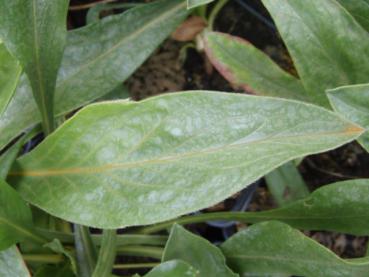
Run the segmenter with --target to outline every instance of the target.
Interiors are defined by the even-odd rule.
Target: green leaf
[[[0,252],[0,276],[3,277],[9,277],[13,276],[20,277],[29,277],[31,276],[23,260],[21,255],[18,250],[16,246],[12,246],[12,247],[6,250]]]
[[[170,226],[175,222],[179,224],[185,224],[209,221],[210,220],[220,220],[239,221],[247,223],[255,223],[270,220],[277,220],[282,221],[296,228],[308,230],[321,230],[341,232],[356,235],[369,235],[369,179],[358,179],[349,181],[339,182],[324,186],[318,189],[302,200],[297,201],[280,208],[259,212],[226,212],[210,213],[188,216],[174,220],[141,229],[141,233],[150,233],[159,231],[165,229]]]
[[[0,36],[4,38],[4,43],[12,54],[19,60],[29,79],[32,87],[33,94],[41,114],[45,132],[50,133],[53,129],[54,112],[53,108],[55,87],[58,70],[61,62],[66,38],[66,20],[69,1],[67,0],[50,1],[38,0],[0,0]]]
[[[365,29],[369,32],[369,1],[367,0],[337,0],[342,6],[350,12],[361,25]]]
[[[0,179],[1,179],[5,180],[9,171],[18,155],[24,143],[25,136],[21,138],[15,143],[4,153],[0,156]]]
[[[46,247],[57,253],[61,254],[68,258],[69,262],[70,262],[71,268],[76,275],[77,273],[77,265],[76,260],[73,254],[69,251],[65,249],[61,242],[57,239],[53,239],[52,241],[44,245],[44,247]]]
[[[325,90],[340,86],[367,82],[369,74],[369,55],[367,55],[369,47],[369,38],[368,34],[354,19],[345,9],[334,0],[317,1],[295,0],[284,0],[280,1],[270,0],[262,0],[275,21],[279,31],[293,59],[301,79],[313,102],[328,107],[329,105],[328,100],[325,94]]]
[[[285,164],[266,175],[265,178],[268,188],[279,206],[282,206],[305,197],[309,195],[309,190],[302,177],[298,170],[292,161]]]
[[[78,276],[85,277],[90,277],[95,269],[98,255],[97,254],[97,250],[95,245],[92,240],[89,228],[87,227],[76,224],[74,225],[75,229],[75,240],[76,254],[79,268],[78,269]]]
[[[198,277],[200,276],[197,270],[183,261],[175,260],[173,261],[169,261],[161,264],[153,269],[148,273],[144,276],[147,277],[180,277],[184,276],[189,277]]]
[[[369,128],[369,84],[360,85],[346,86],[326,91],[331,104],[334,109],[343,116],[356,123],[368,130]],[[361,136],[358,140],[361,145],[369,152],[369,132],[367,131]]]
[[[163,0],[133,8],[121,14],[105,18],[96,23],[69,33],[67,45],[58,77],[55,98],[55,110],[56,116],[62,115],[101,97],[114,89],[132,74],[153,52],[158,46],[176,27],[188,14],[185,7],[186,3],[182,0]],[[2,148],[12,139],[27,128],[34,125],[40,121],[36,105],[32,99],[30,87],[26,78],[23,75],[13,98],[4,114],[0,119],[0,148]]]
[[[39,269],[37,271],[34,275],[34,277],[74,277],[76,276],[69,267],[69,265],[63,266],[58,266],[47,265],[43,266]]]
[[[283,70],[264,53],[245,40],[241,38],[217,32],[204,32],[204,41],[205,51],[211,62],[223,77],[233,84],[255,94],[287,98],[308,101],[308,97],[300,80],[297,79]]]
[[[345,260],[341,259],[328,249],[294,229],[283,223],[270,221],[272,222],[265,222],[254,225],[238,233],[225,242],[221,247],[230,267],[244,276],[259,276],[265,274],[286,274],[302,276],[325,277],[349,276],[364,277],[368,275],[369,265],[369,258]]]
[[[127,226],[149,224],[166,220],[213,205],[242,189],[262,176],[291,159],[335,148],[358,137],[364,129],[342,119],[334,113],[313,105],[283,99],[223,93],[195,91],[158,96],[141,102],[117,101],[90,105],[79,112],[39,145],[35,150],[19,159],[10,173],[10,181],[27,201],[53,215],[81,224],[109,229]]]
[[[187,0],[187,8],[190,9],[203,5],[213,2],[215,0]]]
[[[162,261],[168,261],[177,259],[186,262],[195,268],[199,270],[198,276],[206,277],[210,276],[235,277],[240,276],[234,273],[226,266],[225,259],[221,251],[215,246],[208,241],[200,237],[195,235],[176,224],[172,228],[163,256]]]
[[[31,238],[42,243],[45,242],[34,236],[34,234],[29,230],[33,228],[32,227],[32,217],[30,209],[27,205],[14,189],[0,179],[0,250],[3,250],[20,241],[26,238]]]
[[[117,237],[116,230],[103,230],[103,234],[102,243],[99,252],[99,254],[96,266],[93,273],[92,277],[111,276],[114,263],[116,255],[116,251]]]
[[[22,70],[18,63],[9,53],[5,47],[1,42],[0,44],[0,117],[6,108],[9,102],[12,97]]]

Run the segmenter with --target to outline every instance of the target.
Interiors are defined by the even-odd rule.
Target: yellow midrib
[[[185,158],[191,157],[202,154],[208,154],[223,150],[228,148],[235,148],[249,144],[261,143],[266,141],[271,138],[269,137],[261,139],[237,144],[229,144],[219,147],[212,148],[206,149],[202,151],[194,151],[176,155],[169,156],[148,160],[144,160],[135,162],[119,163],[106,164],[101,166],[91,167],[82,167],[59,169],[36,170],[32,170],[14,171],[9,172],[9,176],[30,176],[34,177],[49,176],[54,176],[72,174],[77,174],[98,173],[116,169],[125,169],[135,167],[142,166],[146,164],[154,164],[165,163],[169,161],[178,160]],[[310,135],[297,135],[281,137],[277,137],[278,139],[285,138],[292,138],[305,137],[307,138],[324,136],[331,135],[353,135],[362,133],[364,129],[353,125],[344,130],[341,132],[326,132],[318,133]]]

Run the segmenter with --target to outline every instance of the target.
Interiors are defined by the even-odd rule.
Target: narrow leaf
[[[2,43],[0,41],[0,117],[7,107],[8,104],[13,95],[21,73],[21,68],[18,63],[10,54]]]
[[[187,0],[187,8],[189,9],[197,7],[203,5],[213,2],[215,0]]]
[[[55,111],[57,117],[97,99],[113,90],[131,75],[153,52],[158,46],[177,26],[187,15],[184,0],[163,0],[133,8],[122,14],[105,18],[96,23],[69,33],[67,45],[58,77],[55,95]],[[31,98],[31,90],[26,77],[22,76],[14,96],[3,116],[0,119],[0,149],[4,147],[9,141],[27,128],[34,125],[40,121],[35,103]]]
[[[95,246],[92,240],[90,232],[88,227],[75,224],[75,241],[76,253],[78,264],[78,276],[84,277],[88,277],[92,276],[92,274],[96,266],[97,258],[97,251]]]
[[[31,212],[28,206],[13,188],[0,179],[0,250],[3,250],[20,241],[26,238],[30,238],[44,244],[44,241],[35,236],[32,232],[32,217]]]
[[[365,84],[361,85],[357,85],[341,87],[336,89],[328,90],[327,94],[331,104],[336,111],[346,118],[358,124],[363,127],[367,130],[369,129],[369,84]],[[359,143],[369,152],[369,132],[367,131],[358,139]]]
[[[259,97],[235,94],[197,91],[164,95],[148,99],[142,102],[116,101],[90,105],[79,112],[39,145],[35,150],[19,159],[10,173],[10,182],[15,185],[23,197],[33,204],[53,215],[85,225],[106,228],[148,224],[166,220],[213,205],[237,192],[280,165],[294,158],[328,150],[339,146],[356,138],[363,132],[361,128],[322,108],[304,103],[275,98]]]
[[[191,277],[200,277],[199,273],[196,269],[184,262],[179,260],[172,260],[174,261],[169,261],[161,264],[156,267],[144,276],[147,277],[173,277],[178,276],[178,277],[182,276]]]
[[[328,107],[329,103],[324,90],[340,86],[367,82],[369,74],[369,55],[367,55],[369,47],[369,38],[368,34],[354,19],[345,9],[334,0],[317,1],[295,0],[283,0],[279,1],[269,0],[261,0],[264,4],[272,16],[285,43],[293,59],[299,75],[313,102]]]
[[[69,0],[48,1],[40,0],[0,0],[0,35],[4,38],[4,43],[12,54],[19,60],[29,79],[32,87],[33,94],[41,114],[45,132],[50,133],[53,129],[53,114],[54,93],[58,69],[60,65],[64,49],[66,34],[66,17]]]
[[[223,212],[202,214],[183,217],[178,219],[155,225],[146,227],[141,230],[142,233],[150,233],[159,231],[165,229],[170,226],[175,222],[179,224],[185,224],[215,220],[226,220],[233,221],[235,220],[247,223],[255,223],[270,220],[277,220],[282,221],[296,228],[307,230],[320,230],[341,232],[356,235],[369,235],[369,179],[360,179],[335,183],[321,187],[302,200],[297,201],[280,208],[259,212]]]
[[[302,276],[323,277],[352,276],[363,277],[368,276],[369,264],[369,259],[367,258],[344,260],[340,258],[328,249],[294,229],[285,224],[271,221],[256,224],[238,233],[225,242],[221,247],[231,268],[244,276],[258,276],[266,274],[285,274]]]
[[[163,256],[162,261],[168,261],[177,259],[186,262],[195,268],[199,270],[198,276],[204,276],[202,277],[211,276],[234,277],[240,276],[231,271],[225,264],[225,259],[221,251],[215,246],[208,241],[191,233],[180,226],[175,224],[172,228]]]
[[[21,255],[18,250],[16,246],[13,246],[8,249],[3,251],[0,251],[0,276],[5,277],[9,276],[24,277],[29,277],[31,276],[23,260]]]
[[[342,6],[350,12],[361,25],[365,29],[369,32],[369,0],[337,0]]]
[[[223,77],[233,84],[255,94],[287,98],[308,101],[309,99],[300,80],[297,79],[283,70],[264,53],[255,47],[247,41],[240,38],[226,34],[215,32],[205,32],[204,36],[205,50],[207,55],[211,62]]]
[[[92,277],[109,276],[113,275],[112,274],[113,265],[115,260],[116,252],[117,237],[116,230],[103,230],[103,234],[102,243],[99,252],[99,254],[96,266],[94,271]]]

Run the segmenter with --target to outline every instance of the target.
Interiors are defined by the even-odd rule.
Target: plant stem
[[[229,0],[219,0],[212,10],[209,16],[208,23],[209,29],[212,30],[213,30],[214,26],[215,18],[216,20],[217,16],[222,8],[223,8],[228,1]]]
[[[60,263],[64,261],[64,259],[63,255],[53,254],[24,254],[22,256],[25,262],[30,263],[41,263],[56,264]]]
[[[139,229],[138,233],[144,234],[148,234],[160,231],[166,229],[170,227],[175,223],[183,225],[186,224],[199,223],[214,220],[221,220],[238,221],[250,223],[255,223],[261,221],[272,218],[266,214],[269,212],[218,212],[216,213],[209,213],[199,214],[187,216],[150,226]]]
[[[131,269],[148,268],[152,268],[158,265],[160,265],[160,263],[139,263],[135,264],[120,264],[114,265],[113,269]]]
[[[165,245],[168,237],[167,236],[159,235],[126,234],[122,235],[117,235],[117,246],[136,245],[142,245],[161,246]],[[37,232],[48,240],[57,239],[64,244],[74,244],[74,236],[72,233],[66,232],[51,231],[44,229],[37,229]],[[102,235],[93,234],[91,237],[93,242],[96,246],[100,246],[102,242]]]
[[[84,277],[91,277],[96,265],[97,259],[97,251],[91,237],[88,227],[76,224],[75,225],[75,242],[76,252],[79,270],[79,276]]]
[[[118,247],[117,252],[120,254],[122,254],[134,256],[147,257],[155,258],[160,260],[162,256],[164,249],[162,248],[157,247],[139,246],[126,246],[122,247]]]
[[[111,275],[112,270],[115,259],[116,253],[116,245],[117,239],[116,230],[103,230],[103,234],[101,247],[99,251],[99,254],[96,266],[93,273],[92,277],[109,276]]]

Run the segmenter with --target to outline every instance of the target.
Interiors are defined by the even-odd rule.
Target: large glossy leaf
[[[237,37],[217,32],[204,32],[205,51],[207,55],[212,63],[220,73],[225,78],[231,83],[246,90],[255,94],[280,97],[289,98],[307,101],[309,100],[301,81],[291,75],[283,70],[276,64],[264,53],[255,47],[247,41]]]
[[[0,41],[0,117],[6,108],[14,92],[21,72],[21,68],[18,63],[10,54],[2,43]]]
[[[262,1],[274,19],[280,33],[289,50],[302,81],[312,100],[316,103],[328,107],[328,100],[325,94],[326,89],[334,88],[340,86],[368,82],[369,70],[369,55],[367,55],[369,47],[369,38],[368,34],[341,5],[337,4],[336,0],[315,1],[297,0],[283,0],[279,1],[269,0],[262,0]]]
[[[31,276],[23,260],[21,255],[18,250],[15,246],[12,247],[6,250],[0,252],[0,276],[3,277],[8,277],[12,276],[21,277],[29,277]]]
[[[180,226],[175,224],[172,228],[169,238],[164,251],[162,261],[168,261],[177,259],[182,260],[199,270],[199,276],[204,277],[211,276],[234,277],[240,276],[231,271],[225,264],[225,259],[221,251],[215,246],[208,241],[191,233]]]
[[[221,246],[229,264],[235,271],[245,276],[259,276],[265,274],[286,274],[311,277],[329,277],[348,276],[363,277],[368,275],[369,265],[369,258],[345,260],[341,259],[328,249],[294,229],[285,224],[273,221],[256,224],[238,233],[232,237]]]
[[[160,96],[140,102],[118,101],[90,105],[79,112],[29,154],[19,159],[9,175],[11,183],[17,187],[22,196],[33,204],[56,216],[86,225],[108,228],[155,223],[210,206],[228,197],[290,159],[334,148],[354,139],[363,132],[361,128],[340,118],[336,114],[312,105],[282,99],[212,92],[186,92]]]
[[[187,0],[187,8],[189,9],[197,7],[203,5],[207,4],[214,1],[215,0]]]
[[[350,12],[352,16],[354,16],[357,21],[368,31],[369,31],[369,0],[336,0]]]
[[[70,32],[57,82],[55,101],[55,109],[56,115],[61,115],[92,101],[110,92],[131,75],[152,53],[157,47],[176,27],[187,16],[186,3],[182,0],[163,0],[133,8],[122,14],[108,17],[86,27]],[[13,98],[4,114],[0,119],[0,149],[26,128],[35,124],[40,120],[35,103],[32,99],[30,87],[26,78],[22,76],[21,81]]]
[[[4,38],[4,43],[12,54],[19,60],[29,78],[32,88],[34,97],[41,113],[45,130],[48,134],[53,128],[53,110],[54,94],[57,74],[61,61],[65,44],[66,34],[66,19],[69,0],[48,1],[40,0],[0,0],[0,36]]]
[[[346,118],[358,124],[368,130],[369,130],[369,84],[365,84],[361,85],[357,85],[341,87],[336,89],[330,90],[327,93],[329,99],[331,104],[336,111]],[[358,140],[365,149],[369,152],[369,134],[367,130]]]
[[[198,270],[197,270],[188,264],[182,261],[178,260],[172,260],[174,261],[169,261],[161,264],[153,269],[148,273],[144,276],[147,277],[198,277],[200,276]]]

